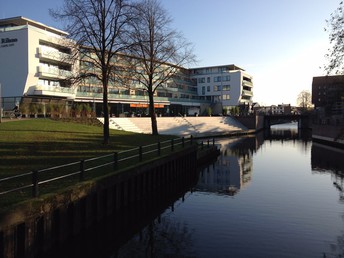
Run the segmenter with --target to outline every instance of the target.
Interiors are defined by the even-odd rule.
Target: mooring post
[[[193,136],[191,134],[190,139],[190,145],[194,144],[193,143]]]
[[[184,149],[185,145],[185,141],[183,136],[182,138],[182,146]]]
[[[143,157],[142,152],[142,146],[139,146],[139,160],[140,162],[144,159],[143,158],[142,155]]]
[[[37,170],[33,170],[32,173],[32,197],[37,197],[39,193],[38,184],[38,172]]]
[[[158,143],[158,148],[157,146],[158,150],[158,156],[162,155],[161,154],[161,144],[159,140]]]
[[[209,139],[207,141],[207,146],[209,149],[210,144]]]
[[[113,167],[115,171],[118,167],[118,153],[116,152],[114,152],[114,157],[113,155],[114,161],[113,160],[114,164],[113,162],[114,165]]]
[[[79,180],[82,181],[84,180],[84,171],[85,173],[84,164],[84,160],[80,160],[80,176]]]
[[[174,149],[174,139],[171,139],[171,151],[175,150]]]

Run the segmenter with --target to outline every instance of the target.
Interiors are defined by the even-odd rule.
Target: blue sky
[[[295,105],[298,93],[304,90],[311,90],[312,77],[324,75],[323,70],[319,68],[327,62],[324,57],[329,47],[328,35],[324,30],[326,24],[325,20],[330,18],[330,14],[339,6],[339,0],[242,0],[238,1],[232,0],[161,0],[162,6],[166,9],[173,20],[172,26],[183,33],[187,40],[194,44],[194,51],[199,61],[196,66],[212,66],[226,64],[234,64],[246,70],[254,79],[254,101],[264,105],[285,103]],[[0,0],[0,18],[23,16],[43,23],[47,25],[63,29],[61,24],[52,20],[48,13],[49,8],[57,8],[63,4],[63,0]]]

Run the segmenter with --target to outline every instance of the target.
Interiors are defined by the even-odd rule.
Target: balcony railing
[[[73,98],[75,97],[76,89],[74,88],[70,88],[57,86],[45,85],[38,85],[34,87],[34,94],[37,95],[46,95],[64,97]]]
[[[68,77],[71,77],[72,74],[71,71],[63,70],[56,68],[40,66],[38,66],[38,70],[40,78],[41,77],[46,77],[53,78],[64,79]]]
[[[43,49],[39,47],[38,50],[38,54],[39,58],[44,59],[52,60],[63,63],[71,64],[72,62],[72,55],[57,51]]]
[[[253,96],[253,92],[251,91],[246,90],[242,90],[242,95],[249,96]]]
[[[242,85],[244,86],[248,86],[253,87],[253,83],[245,80],[243,80]]]

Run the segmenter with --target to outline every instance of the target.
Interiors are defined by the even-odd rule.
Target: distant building
[[[75,103],[89,103],[98,116],[102,112],[102,93],[103,89],[100,82],[94,79],[86,79],[73,86],[66,79],[72,74],[79,74],[85,66],[92,66],[91,62],[82,59],[76,64],[71,61],[71,56],[75,54],[68,46],[68,33],[45,25],[41,23],[22,17],[15,17],[6,19],[0,19],[0,56],[2,64],[0,71],[0,82],[2,86],[3,97],[14,97],[16,101],[24,97],[29,100],[46,104],[53,101],[64,101],[67,109]],[[250,106],[252,102],[253,92],[253,78],[243,69],[232,64],[189,69],[178,67],[178,74],[163,87],[157,89],[155,96],[156,112],[165,115],[171,115],[205,113],[207,109],[211,108],[213,114],[220,114],[224,108],[243,105]],[[108,91],[109,97],[110,113],[117,116],[121,114],[142,114],[146,112],[148,107],[148,97],[143,87],[131,80],[127,80],[128,84],[116,82],[110,82]],[[119,54],[116,63],[122,59]]]
[[[329,76],[313,77],[312,88],[312,102],[314,105],[316,111],[323,113],[324,116],[338,115],[344,114],[344,75],[337,75],[335,76]]]
[[[268,114],[279,115],[283,114],[288,115],[292,113],[292,106],[289,104],[279,104],[277,105],[265,106],[259,107],[255,107],[255,111],[258,113]]]

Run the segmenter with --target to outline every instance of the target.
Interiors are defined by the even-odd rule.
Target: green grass
[[[56,121],[48,119],[33,119],[31,120],[17,120],[9,122],[4,122],[0,124],[0,178],[13,175],[49,167],[68,163],[115,152],[130,149],[142,145],[146,145],[174,138],[173,136],[158,136],[139,134],[115,130],[110,130],[110,145],[103,145],[103,129],[101,126],[89,125],[71,122]]]

